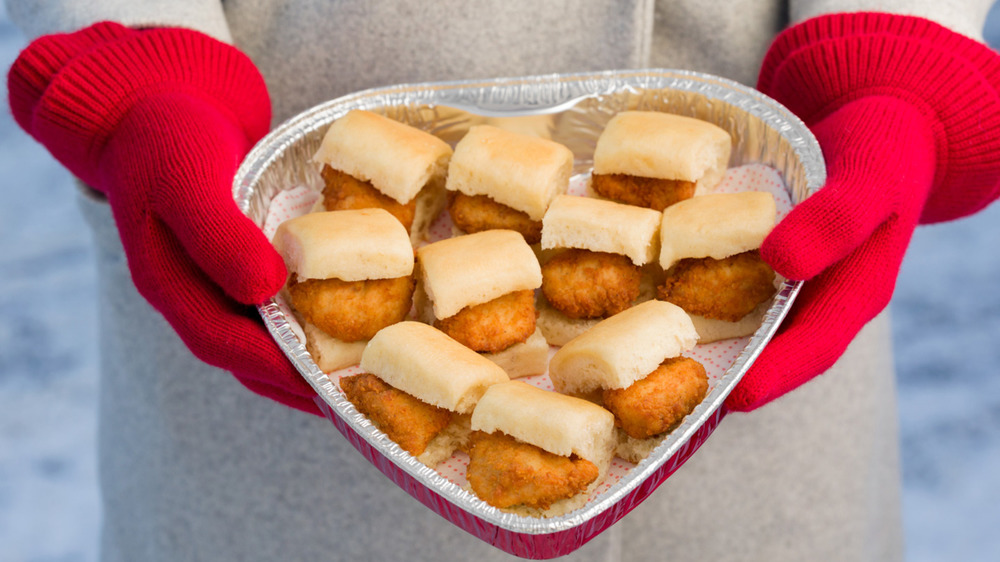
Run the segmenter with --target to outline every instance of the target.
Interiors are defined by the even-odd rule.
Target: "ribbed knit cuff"
[[[24,130],[30,131],[36,106],[55,75],[73,59],[98,46],[137,32],[114,23],[101,23],[75,33],[50,35],[39,39],[22,52],[11,68],[8,78],[8,88],[12,113],[15,119]]]
[[[101,152],[122,119],[139,100],[160,93],[181,93],[207,101],[238,125],[252,144],[266,133],[270,125],[270,102],[263,79],[251,61],[236,49],[198,32],[184,29],[157,29],[139,32],[104,22],[61,41],[40,39],[28,47],[12,68],[10,77],[12,106],[19,124],[50,150],[56,158],[87,183],[99,187],[96,169]],[[74,49],[71,43],[92,42],[82,49]]]
[[[852,100],[874,95],[898,97],[922,112],[936,134],[938,170],[921,222],[936,222],[957,218],[981,209],[1000,194],[996,180],[1000,166],[1000,143],[996,131],[1000,131],[1000,57],[987,47],[928,20],[906,16],[861,13],[819,17],[790,28],[777,38],[763,62],[758,88],[786,106],[811,125]]]

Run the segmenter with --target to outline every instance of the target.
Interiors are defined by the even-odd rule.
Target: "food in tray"
[[[773,195],[767,192],[746,192],[709,194],[680,202],[664,211],[660,232],[661,241],[659,262],[665,273],[664,281],[657,289],[657,298],[680,305],[691,316],[699,335],[699,343],[750,335],[760,326],[770,301],[777,289],[775,272],[760,258],[758,249],[776,222],[776,204]]]
[[[510,380],[501,368],[431,326],[416,321],[403,321],[380,330],[367,345],[361,358],[362,373],[341,378],[339,384],[346,398],[392,440],[431,468],[466,446],[470,429],[470,417],[476,404],[491,385]]]
[[[320,368],[326,372],[357,364],[367,341],[381,329],[406,318],[410,311],[415,284],[413,276],[414,254],[406,229],[390,213],[382,209],[362,209],[310,213],[284,222],[276,230],[272,243],[284,259],[289,273],[285,291],[294,313],[300,318],[306,337],[306,347]]]
[[[614,414],[618,444],[615,454],[635,464],[646,457],[706,396],[708,389],[708,377],[701,363],[682,354],[694,348],[698,335],[688,315],[678,306],[662,301],[650,300],[604,320],[560,348],[553,356],[549,366],[549,375],[555,389],[560,392],[592,399]]]
[[[594,154],[594,164],[590,187],[598,195],[621,202],[661,211],[675,203],[709,191],[722,179],[730,158],[732,140],[728,132],[706,121],[668,113],[649,111],[627,111],[614,115],[598,138]]]
[[[523,515],[551,517],[563,514],[583,506],[594,489],[602,482],[610,467],[614,451],[614,418],[610,412],[588,401],[537,388],[521,381],[509,381],[489,387],[473,411],[471,422],[473,433],[470,440],[467,478],[471,490],[488,504]]]
[[[775,291],[775,276],[755,251],[775,223],[775,201],[769,193],[709,194],[726,170],[731,142],[729,134],[704,121],[662,113],[631,111],[614,116],[598,140],[587,196],[566,194],[574,156],[564,145],[486,125],[473,125],[453,150],[427,133],[372,113],[355,110],[333,122],[314,158],[323,164],[324,194],[311,213],[281,224],[273,240],[291,272],[285,294],[305,333],[307,349],[320,368],[327,373],[360,363],[361,373],[338,378],[344,397],[402,449],[433,469],[457,451],[469,453],[465,477],[470,489],[488,504],[521,515],[552,517],[580,508],[605,478],[615,455],[633,464],[642,461],[705,399],[709,386],[705,367],[690,356],[695,344],[754,333]],[[427,240],[428,225],[439,218],[451,218],[450,238]],[[509,380],[547,373],[556,392],[541,390],[535,379]],[[356,206],[364,210],[324,210]]]
[[[618,313],[643,299],[652,298],[652,290],[643,291],[643,285],[650,285],[651,273],[647,264],[655,264],[659,243],[658,233],[661,220],[661,212],[605,200],[561,194],[551,204],[544,218],[541,243],[542,253],[542,281],[538,323],[547,341],[553,345],[561,345],[595,324],[601,319]]]
[[[332,123],[326,132],[320,147],[312,159],[320,165],[325,187],[317,206],[327,211],[376,207],[386,209],[406,227],[414,243],[427,238],[427,230],[444,207],[444,182],[453,149],[444,141],[427,132],[378,114],[362,110],[352,110]]]
[[[415,301],[419,319],[435,326],[456,340],[499,364],[513,378],[544,373],[550,348],[536,325],[535,291],[542,283],[540,267],[534,252],[519,233],[509,230],[489,230],[445,239],[422,246],[417,251],[418,273]]]
[[[541,234],[541,220],[553,198],[567,190],[573,163],[573,155],[567,147],[553,141],[488,125],[472,126],[457,144],[449,165],[446,183],[448,194],[448,211],[455,227],[461,233],[473,233],[491,229],[508,229],[520,232],[529,244],[538,244]]]

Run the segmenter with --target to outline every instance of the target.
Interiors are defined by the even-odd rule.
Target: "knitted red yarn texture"
[[[51,35],[36,40],[21,53],[7,76],[11,108],[17,122],[82,181],[106,194],[120,234],[134,283],[141,294],[163,315],[194,354],[207,363],[231,371],[249,389],[301,410],[319,414],[313,391],[278,348],[251,306],[272,297],[286,282],[284,262],[258,228],[236,206],[230,191],[235,172],[244,155],[270,128],[270,101],[263,79],[251,61],[238,50],[195,31],[168,28],[138,31],[107,21],[70,34]]]
[[[1000,125],[1000,58],[985,46],[927,20],[903,16],[861,13],[823,16],[789,28],[777,38],[765,58],[757,87],[793,111],[811,128],[824,152],[828,174],[826,185],[794,209],[771,233],[761,248],[762,257],[787,279],[807,280],[788,318],[726,402],[728,409],[742,411],[755,409],[807,382],[833,365],[862,327],[884,309],[891,299],[899,268],[915,226],[962,217],[984,208],[1000,195]]]
[[[933,136],[918,111],[894,98],[874,97],[851,102],[819,123],[813,130],[825,148],[836,156],[828,159],[828,180],[826,186],[802,205],[797,222],[777,233],[766,257],[778,271],[801,271],[830,258],[838,261],[836,266],[826,268],[806,282],[779,334],[767,346],[726,401],[730,410],[753,410],[807,382],[833,365],[863,326],[885,308],[891,298],[899,268],[933,177],[935,164]],[[787,249],[793,245],[802,251],[793,254]],[[856,247],[851,244],[863,237]]]
[[[789,29],[778,37],[765,57],[757,88],[782,103],[809,125],[851,100],[872,95],[889,95],[910,103],[922,111],[935,128],[939,162],[933,191],[925,206],[920,222],[931,223],[955,219],[978,211],[1000,196],[997,172],[1000,167],[1000,154],[997,149],[1000,114],[1000,56],[987,46],[922,18],[861,12],[816,18]]]

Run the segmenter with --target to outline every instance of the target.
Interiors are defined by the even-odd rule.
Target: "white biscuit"
[[[593,198],[560,194],[551,204],[543,219],[541,246],[543,250],[555,248],[578,248],[598,252],[607,252],[625,255],[636,265],[643,265],[656,259],[659,251],[659,239],[658,234],[662,215],[659,211]]]
[[[454,340],[436,328],[420,322],[404,321],[381,329],[367,344],[362,355],[360,365],[363,370],[377,376],[388,384],[427,403],[459,413],[470,413],[489,385],[510,380],[501,367]]]
[[[409,203],[425,186],[436,178],[443,181],[453,151],[447,143],[431,134],[406,124],[378,114],[362,110],[352,110],[332,123],[325,134],[320,147],[313,157],[313,161],[346,173],[359,180],[370,182],[376,189],[402,204]]]
[[[556,142],[487,125],[472,126],[466,134],[457,144],[448,169],[446,189],[472,196],[485,195],[497,202],[527,214],[534,221],[540,220],[554,197],[567,191],[574,157],[568,148]]]
[[[680,307],[664,301],[650,300],[601,321],[581,335],[568,342],[555,353],[549,365],[549,374],[556,391],[574,394],[587,394],[598,389],[622,389],[647,376],[663,362],[693,348],[697,344],[698,334],[688,315]]]
[[[665,270],[681,259],[710,257],[720,259],[758,248],[776,223],[776,204],[772,193],[749,191],[748,192],[708,194],[678,202],[664,210],[660,230],[660,265]]]
[[[721,180],[728,165],[732,142],[729,133],[717,126],[702,120],[668,113],[645,111],[626,111],[618,114],[610,120],[598,139],[594,155],[594,174],[624,174],[642,177],[696,182],[700,191],[711,189]]]
[[[510,381],[491,386],[481,398],[472,415],[472,429],[491,433],[498,431],[557,455],[568,456],[575,454],[597,465],[599,470],[607,468],[613,455],[614,445],[614,415],[603,408],[585,400],[541,389],[520,381]]]
[[[278,226],[272,241],[275,248],[284,259],[289,272],[297,275],[299,281],[334,278],[349,282],[371,279],[388,279],[412,275],[414,264],[414,254],[408,233],[399,221],[384,209],[362,209],[310,213],[285,221]]]
[[[416,252],[419,265],[419,283],[430,302],[436,319],[449,318],[466,307],[484,303],[515,291],[532,290],[541,286],[542,280],[540,266],[534,253],[521,234],[508,230],[490,230],[437,241],[420,248]]]

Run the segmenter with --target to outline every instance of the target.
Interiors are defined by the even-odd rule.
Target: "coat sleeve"
[[[226,43],[232,43],[232,39],[226,20],[221,0],[167,0],[157,1],[113,0],[84,1],[76,0],[52,0],[41,2],[34,0],[5,0],[8,15],[27,37],[29,41],[46,34],[74,31],[100,21],[114,21],[130,27],[183,27],[200,31]]]
[[[983,29],[987,15],[995,0],[790,0],[790,23],[798,23],[818,16],[835,13],[872,11],[921,17],[933,21],[967,37],[983,42]]]

